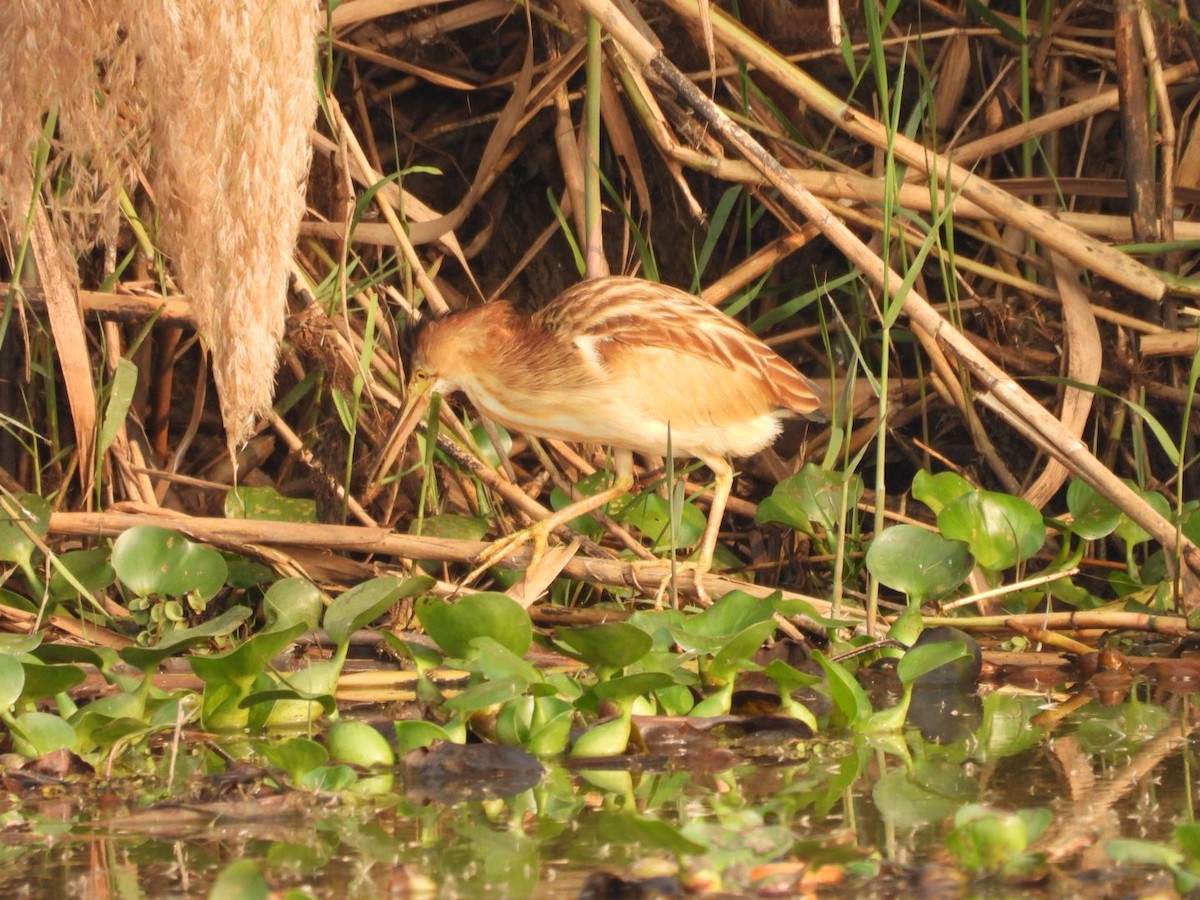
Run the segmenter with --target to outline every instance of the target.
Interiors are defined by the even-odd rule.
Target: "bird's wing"
[[[742,324],[694,296],[675,288],[634,278],[615,276],[580,283],[564,292],[536,315],[540,326],[574,343],[593,365],[605,365],[605,360],[623,352],[647,348],[685,354],[710,364],[715,362],[732,376],[749,378],[771,387],[778,406],[806,415],[820,406],[820,390]]]

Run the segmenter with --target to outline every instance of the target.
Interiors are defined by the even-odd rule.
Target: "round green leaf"
[[[755,519],[760,523],[775,522],[808,533],[816,526],[828,531],[837,528],[843,505],[843,488],[849,493],[845,501],[847,508],[853,508],[861,497],[864,489],[862,479],[856,475],[849,476],[849,482],[842,488],[846,476],[836,471],[828,471],[808,462],[798,473],[781,481],[770,495],[759,506]]]
[[[176,532],[155,526],[135,526],[119,536],[113,545],[112,564],[118,579],[138,596],[176,597],[193,593],[205,600],[214,596],[224,585],[228,569],[223,557],[211,548],[195,544]]]
[[[949,471],[932,474],[926,471],[920,471],[915,476],[912,485],[912,496],[927,506],[936,514],[940,514],[945,507],[962,496],[975,491],[974,486],[956,473]]]
[[[37,495],[25,493],[16,493],[6,497],[0,497],[0,561],[25,565],[32,557],[37,547],[25,529],[40,539],[48,533],[50,516],[52,509],[49,503]]]
[[[325,609],[324,594],[311,582],[299,576],[281,579],[270,586],[264,595],[262,607],[267,630],[282,630],[302,621],[309,630],[316,628]]]
[[[0,654],[0,710],[6,710],[13,706],[21,696],[24,689],[25,681],[24,666],[15,657],[5,654]]]
[[[461,540],[477,541],[482,540],[488,529],[488,522],[486,518],[449,514],[429,516],[418,521],[414,519],[410,527],[410,533],[416,533],[417,525],[420,524],[420,534],[425,537],[447,538]]]
[[[24,663],[25,682],[22,692],[22,699],[27,702],[49,698],[66,691],[84,681],[86,674],[80,667],[72,665],[48,665],[36,663]]]
[[[250,519],[314,524],[318,522],[316,503],[313,499],[287,497],[271,486],[236,486],[226,493],[224,505],[225,517],[231,519]]]
[[[385,612],[400,599],[416,595],[429,588],[434,581],[430,577],[421,575],[402,580],[394,576],[383,576],[360,584],[348,590],[331,602],[325,614],[323,626],[330,638],[337,644],[345,644],[352,632],[368,624]]]
[[[393,723],[397,741],[397,751],[401,756],[413,749],[430,746],[437,741],[452,741],[449,733],[438,724],[421,720],[399,720]]]
[[[592,690],[596,697],[618,702],[648,695],[673,683],[671,676],[660,672],[646,672],[614,678],[596,685]]]
[[[585,628],[559,629],[555,636],[559,642],[572,650],[579,659],[596,669],[621,669],[639,660],[649,652],[653,642],[651,636],[636,626],[622,622],[613,622]]]
[[[267,900],[271,893],[270,886],[256,862],[250,859],[243,859],[230,863],[217,877],[209,894],[210,900],[262,900]]]
[[[1151,536],[1139,525],[1123,513],[1115,532],[1126,544],[1131,546],[1149,541]],[[1160,515],[1165,518],[1171,518],[1171,510],[1169,501],[1160,493],[1153,491],[1143,491],[1126,479],[1126,484],[1140,496]]]
[[[650,538],[654,544],[654,549],[661,552],[671,548],[671,502],[654,491],[645,491],[637,496],[621,509],[620,520]],[[699,541],[705,529],[707,517],[695,506],[684,502],[680,509],[679,519],[675,527],[675,548],[691,547]]]
[[[865,560],[868,569],[882,584],[906,594],[912,603],[918,604],[926,599],[944,596],[959,586],[969,575],[975,563],[965,544],[914,525],[900,524],[888,528],[875,537],[868,549]]]
[[[605,489],[611,484],[613,477],[611,473],[601,470],[579,479],[574,486],[576,493],[581,497],[591,496]],[[587,537],[597,539],[604,533],[604,526],[590,515],[584,514],[568,522],[570,528]],[[560,488],[556,487],[551,492],[550,501],[552,509],[557,511],[567,507],[575,500]],[[602,508],[605,512],[615,512],[630,500],[630,495],[626,494]]]
[[[1083,540],[1095,540],[1105,537],[1113,532],[1120,521],[1121,513],[1114,504],[1085,482],[1075,479],[1070,482],[1066,495],[1067,507],[1072,516],[1071,531]]]
[[[377,730],[366,722],[350,720],[339,720],[332,725],[326,738],[326,746],[331,760],[368,768],[375,766],[390,766],[395,764],[395,754],[385,737]]]
[[[64,568],[91,594],[111,586],[115,578],[115,573],[109,561],[109,551],[100,549],[84,549],[64,552],[58,556],[58,565],[52,571],[48,586],[52,597],[61,600],[75,599],[79,597],[79,592],[67,579],[59,567]]]
[[[17,753],[29,759],[38,759],[59,750],[71,748],[75,743],[76,736],[74,728],[59,716],[35,711],[18,716],[14,721],[12,731],[14,747]]]
[[[978,564],[989,572],[1005,570],[1031,558],[1045,543],[1045,528],[1040,511],[1025,500],[1010,495],[986,491],[976,491],[963,495],[946,506],[938,516],[938,526],[945,537],[965,542]]]
[[[527,652],[532,641],[532,626],[527,612],[519,603],[504,594],[485,592],[466,596],[453,603],[435,598],[424,598],[417,603],[416,614],[424,629],[447,655],[457,658],[465,658],[471,650],[471,642],[475,637],[489,636],[515,654],[522,656]]]

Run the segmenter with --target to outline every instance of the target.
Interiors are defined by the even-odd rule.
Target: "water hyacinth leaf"
[[[423,628],[446,654],[455,658],[466,659],[471,650],[471,640],[488,635],[520,657],[528,651],[532,641],[532,625],[525,609],[505,593],[483,592],[464,597],[453,603],[434,598],[423,598],[416,604],[416,614]]]
[[[846,722],[852,726],[864,723],[873,712],[869,697],[857,680],[842,664],[829,659],[819,651],[814,651],[813,656],[826,675],[831,700]]]
[[[938,515],[938,525],[944,536],[965,542],[979,566],[990,571],[1002,571],[1032,558],[1045,543],[1045,528],[1040,511],[1023,499],[1005,494],[987,491],[973,491],[951,502]]]
[[[190,628],[170,632],[154,647],[126,647],[119,651],[120,657],[127,663],[143,671],[148,671],[156,666],[164,659],[197,644],[230,634],[252,616],[252,610],[243,606],[234,606],[216,617]]]
[[[179,533],[155,526],[138,525],[122,533],[113,544],[111,562],[119,581],[137,596],[179,597],[191,593],[205,600],[210,599],[224,586],[228,570],[224,558],[212,548],[193,543]]]
[[[671,502],[652,491],[644,491],[622,508],[620,515],[621,521],[652,539],[654,551],[662,552],[672,548]],[[683,504],[679,509],[679,516],[674,528],[674,545],[676,549],[691,547],[699,541],[705,529],[706,517],[695,505]]]
[[[1042,832],[1050,820],[1050,812],[1045,810],[1022,811],[1017,813],[1000,812],[975,804],[962,807],[954,814],[954,828],[946,838],[946,846],[964,868],[973,871],[989,871],[998,870],[1019,862],[1029,844]]]
[[[1031,719],[1039,710],[1032,701],[1036,698],[1020,698],[1001,692],[992,692],[983,697],[983,727],[978,730],[977,737],[979,746],[991,758],[1005,758],[1026,751],[1035,746],[1045,737],[1044,729],[1031,723]]]
[[[846,618],[836,619],[821,615],[811,603],[797,598],[773,597],[759,601],[772,603],[779,614],[787,618],[796,617],[802,617],[821,627],[832,630],[853,627],[858,624],[858,620]]]
[[[0,653],[15,656],[35,651],[42,646],[43,635],[39,633],[31,634],[22,634],[0,633]]]
[[[921,687],[949,688],[966,691],[973,691],[979,680],[983,664],[982,651],[977,640],[969,634],[953,626],[937,625],[924,629],[911,649],[923,652],[907,664],[903,673],[898,673],[903,685],[914,684]],[[939,646],[959,647],[961,654],[957,656],[947,651],[952,658],[939,665],[934,664],[932,656],[927,659],[922,659],[926,647]],[[917,671],[927,665],[931,666],[923,671]]]
[[[506,678],[506,679],[482,681],[467,688],[460,693],[446,701],[443,705],[446,709],[465,714],[499,706],[523,695],[527,687],[527,683],[517,678]]]
[[[9,709],[16,703],[23,693],[25,681],[24,667],[19,660],[12,656],[3,653],[0,657],[0,711]]]
[[[278,727],[311,726],[320,715],[333,715],[337,709],[334,693],[342,665],[332,659],[281,677],[279,688],[252,692],[241,701],[240,706],[251,711],[251,721]]]
[[[1150,540],[1150,535],[1139,525],[1123,513],[1114,532],[1130,547]],[[1169,501],[1160,493],[1153,491],[1143,491],[1131,482],[1125,480],[1126,484],[1144,500],[1161,516],[1165,518],[1171,518],[1171,509]]]
[[[225,554],[226,563],[228,568],[226,583],[231,588],[244,590],[269,585],[275,580],[275,573],[271,568],[261,563],[231,554]]]
[[[366,722],[354,720],[339,720],[331,725],[326,738],[326,748],[332,760],[366,768],[381,766],[390,766],[395,764],[395,753],[385,737],[376,729]]]
[[[632,728],[630,715],[626,712],[611,719],[598,723],[580,735],[570,750],[570,757],[575,758],[605,758],[624,754],[628,746]]]
[[[767,620],[748,627],[731,638],[712,659],[707,667],[706,674],[712,683],[720,684],[735,678],[739,672],[757,667],[750,663],[751,658],[776,629],[776,623],[772,620]]]
[[[396,737],[396,751],[398,755],[402,756],[411,750],[430,746],[438,741],[453,742],[450,733],[440,725],[427,721],[415,720],[399,720],[394,723],[394,730]]]
[[[317,627],[325,610],[325,595],[311,582],[301,577],[287,577],[274,582],[267,590],[263,597],[262,608],[266,631],[287,629],[301,622],[308,631]]]
[[[1115,530],[1121,518],[1120,510],[1110,501],[1084,482],[1074,478],[1068,486],[1066,495],[1067,507],[1072,517],[1070,530],[1083,540],[1097,540],[1107,536]]]
[[[1187,856],[1178,849],[1160,842],[1134,839],[1112,839],[1105,843],[1104,848],[1106,855],[1115,862],[1128,865],[1157,866],[1170,869],[1174,869],[1184,866],[1188,861]]]
[[[609,487],[614,477],[610,472],[601,470],[582,477],[574,485],[575,493],[581,498],[593,495]],[[605,531],[603,524],[590,515],[584,514],[568,522],[570,528],[589,538],[599,539]],[[566,508],[574,501],[570,495],[559,487],[555,487],[551,492],[550,499],[551,508],[556,511]],[[632,498],[626,493],[600,509],[604,512],[616,516]]]
[[[349,766],[339,764],[319,767],[304,774],[297,783],[298,787],[315,792],[326,793],[335,793],[347,791],[353,787],[358,780],[357,773]]]
[[[429,589],[434,581],[428,576],[420,575],[403,579],[393,576],[383,576],[360,584],[348,590],[331,602],[325,613],[323,624],[324,629],[331,639],[339,646],[346,644],[352,632],[367,625],[383,614],[401,599],[415,596]]]
[[[27,565],[37,548],[33,538],[42,538],[49,532],[49,522],[52,509],[49,503],[37,495],[26,493],[15,493],[10,495],[0,495],[0,562],[14,563],[23,566]]]
[[[319,743],[308,738],[296,737],[276,743],[262,742],[258,749],[270,764],[286,772],[293,782],[298,782],[304,774],[325,764],[329,759],[329,751]]]
[[[39,611],[39,606],[28,599],[12,591],[6,589],[0,588],[0,606],[18,610],[28,613],[35,614]]]
[[[596,697],[620,703],[648,695],[673,683],[673,679],[665,673],[647,672],[613,678],[596,685],[592,690]]]
[[[69,690],[84,681],[86,674],[80,667],[72,665],[48,665],[27,662],[23,665],[24,671],[24,684],[21,697],[24,702],[34,702],[52,697]]]
[[[738,589],[728,593],[699,615],[682,621],[687,632],[714,637],[726,637],[742,631],[746,628],[772,618],[774,611],[773,604],[768,600],[760,599]]]
[[[75,745],[76,737],[75,729],[58,715],[33,711],[18,716],[13,720],[11,729],[14,749],[18,754],[28,759],[35,760],[60,750],[69,749]]]
[[[964,582],[974,567],[974,561],[965,543],[950,539],[915,525],[900,524],[889,527],[874,538],[867,551],[865,561],[868,569],[879,582],[906,595],[913,604],[945,596]]]
[[[898,828],[910,828],[942,820],[952,815],[962,805],[962,799],[939,789],[939,785],[929,785],[912,776],[901,767],[881,775],[872,789],[872,798],[880,814],[890,826]]]
[[[937,515],[948,505],[963,496],[976,490],[972,484],[953,472],[947,471],[934,474],[922,470],[913,478],[912,489],[913,497],[926,505]]]
[[[52,569],[48,585],[52,597],[60,600],[75,599],[80,596],[79,591],[71,583],[59,567],[66,569],[91,595],[112,585],[116,577],[115,572],[109,561],[110,552],[100,549],[82,549],[67,551],[58,555],[59,566]]]
[[[194,655],[187,658],[194,674],[207,685],[229,684],[238,686],[248,690],[257,678],[268,670],[271,660],[280,653],[297,637],[309,629],[304,622],[297,622],[285,628],[276,628],[257,633],[226,653],[208,656]]]
[[[473,665],[488,680],[513,679],[527,686],[538,684],[544,682],[544,676],[536,667],[498,642],[489,635],[473,638],[472,645],[475,651],[472,655]]]
[[[806,533],[813,533],[815,527],[827,531],[837,528],[842,508],[853,508],[861,498],[864,488],[862,480],[858,475],[847,476],[835,471],[828,471],[808,462],[798,473],[783,480],[759,506],[755,520],[760,523],[778,523]],[[843,490],[848,493],[843,502]]]
[[[293,498],[285,496],[272,486],[243,486],[232,487],[226,494],[224,504],[224,516],[230,519],[247,519],[314,524],[318,522],[316,501],[308,498]]]
[[[710,848],[689,838],[675,826],[660,819],[627,811],[606,811],[593,818],[598,835],[610,841],[617,846],[627,845],[640,847],[647,853],[654,851],[672,854],[677,856],[696,855],[708,852]],[[781,848],[779,852],[786,852],[786,848]]]
[[[926,675],[952,663],[971,656],[971,649],[965,644],[955,641],[941,641],[943,642],[925,644],[914,647],[904,654],[897,664],[897,674],[902,685],[907,687]]]
[[[568,652],[597,671],[610,671],[622,669],[643,658],[651,649],[653,642],[651,636],[641,629],[626,622],[615,622],[584,628],[558,629],[554,634],[559,645],[568,648]]]
[[[1200,823],[1190,822],[1176,827],[1174,834],[1175,839],[1186,855],[1193,861],[1200,861]]]
[[[268,900],[272,893],[272,889],[258,864],[252,859],[241,859],[228,864],[216,878],[209,894],[210,900]]]
[[[489,526],[487,518],[452,514],[440,514],[413,521],[410,525],[410,533],[415,533],[419,525],[420,534],[425,537],[446,538],[458,540],[475,541],[483,540]]]

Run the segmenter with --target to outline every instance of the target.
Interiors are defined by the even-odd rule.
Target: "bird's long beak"
[[[426,379],[418,384],[411,381],[407,387],[405,404],[389,436],[384,445],[367,491],[367,500],[372,499],[378,492],[384,475],[392,470],[417,425],[426,414],[430,406],[433,394],[433,381]]]

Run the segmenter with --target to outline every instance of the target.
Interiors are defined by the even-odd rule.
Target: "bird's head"
[[[446,395],[471,387],[476,372],[487,366],[494,346],[498,321],[508,314],[507,303],[491,303],[424,321],[416,331],[409,360],[410,374],[407,384],[405,403],[400,419],[402,433],[409,434],[427,411],[434,394]]]

